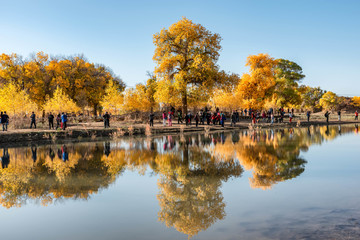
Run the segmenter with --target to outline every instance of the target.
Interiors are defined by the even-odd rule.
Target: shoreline
[[[217,125],[199,125],[197,128],[194,124],[189,126],[175,124],[171,127],[167,126],[165,127],[161,124],[157,124],[151,128],[151,134],[146,133],[146,129],[144,124],[138,125],[130,125],[134,129],[132,130],[125,126],[108,128],[106,129],[97,127],[87,128],[82,128],[78,126],[70,127],[66,130],[28,129],[12,130],[3,132],[2,130],[0,133],[0,147],[33,145],[40,144],[62,143],[90,141],[95,141],[107,139],[110,140],[114,140],[132,136],[137,137],[155,137],[165,135],[187,134],[198,133],[209,133],[221,131],[236,131],[249,129],[250,122],[240,122],[235,126],[231,127],[228,121],[224,127]],[[309,122],[300,122],[300,126],[298,126],[298,122],[288,123],[276,123],[272,125],[269,123],[259,123],[252,125],[254,130],[267,129],[275,129],[301,127],[335,125],[360,124],[360,121],[332,121],[328,123],[321,121],[311,121]]]

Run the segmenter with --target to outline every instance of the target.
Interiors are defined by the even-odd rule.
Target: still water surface
[[[232,132],[148,138],[132,138],[99,142],[38,146],[19,148],[2,148],[0,152],[1,161],[0,180],[0,217],[1,239],[87,239],[250,239],[360,239],[360,137],[357,126],[339,126]]]

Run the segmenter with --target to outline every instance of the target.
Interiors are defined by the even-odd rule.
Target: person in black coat
[[[36,116],[34,112],[33,111],[30,117],[31,119],[31,123],[30,127],[31,129],[33,125],[36,130]]]
[[[9,122],[9,117],[6,112],[6,110],[1,116],[1,122],[3,127],[3,131],[7,131],[7,127]]]
[[[107,128],[108,127],[109,129],[110,125],[110,116],[107,111],[103,116],[104,122],[104,127]]]
[[[48,118],[49,125],[49,129],[53,129],[54,127],[54,116],[50,111]]]

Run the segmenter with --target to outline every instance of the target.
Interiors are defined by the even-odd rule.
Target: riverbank
[[[197,127],[193,124],[189,126],[175,123],[173,126],[164,126],[160,123],[157,123],[151,128],[145,124],[134,124],[122,122],[114,122],[111,128],[104,129],[101,123],[93,123],[72,125],[64,131],[59,129],[58,130],[38,129],[23,129],[4,131],[6,132],[0,131],[0,146],[13,145],[21,145],[43,143],[52,143],[66,141],[74,141],[95,140],[101,138],[106,138],[117,139],[126,136],[156,136],[160,135],[198,133],[204,132],[208,133],[218,131],[233,131],[245,129],[255,129],[278,128],[301,127],[331,125],[356,124],[360,123],[359,121],[353,121],[349,120],[341,121],[331,121],[327,123],[324,121],[316,120],[308,122],[306,121],[301,121],[270,124],[261,122],[253,125],[248,121],[245,120],[238,123],[234,126],[230,126],[230,122],[226,122],[224,127],[217,125],[200,125]]]

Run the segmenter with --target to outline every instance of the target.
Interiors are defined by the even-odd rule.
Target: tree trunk
[[[94,115],[96,118],[97,114],[97,106],[95,103],[93,110]]]
[[[186,89],[185,89],[182,94],[182,107],[183,115],[186,115],[187,113],[188,108],[187,107],[187,94]]]

